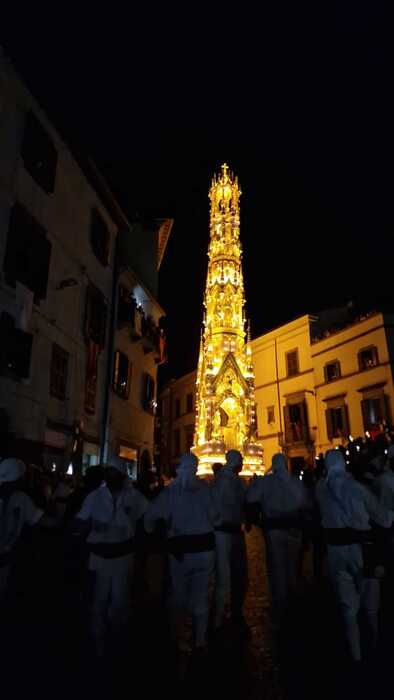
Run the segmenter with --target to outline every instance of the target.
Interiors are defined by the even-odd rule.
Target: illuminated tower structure
[[[238,181],[224,163],[219,178],[213,178],[209,194],[211,204],[210,217],[210,240],[208,254],[209,259],[204,302],[204,316],[197,373],[196,412],[194,443],[192,450],[200,459],[199,474],[210,474],[213,462],[224,462],[226,450],[237,449],[243,454],[244,464],[242,475],[263,474],[261,445],[257,441],[256,413],[254,395],[254,378],[250,345],[250,331],[246,332],[245,302],[242,269],[242,249],[240,241],[240,214],[239,201],[241,193]]]

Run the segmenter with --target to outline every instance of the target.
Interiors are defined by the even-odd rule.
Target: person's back
[[[176,480],[164,489],[157,498],[163,500],[164,507],[168,514],[168,532],[169,536],[186,535],[191,535],[213,531],[213,507],[211,493],[207,484],[196,478],[195,481],[191,481],[187,486],[180,488]]]
[[[266,559],[272,597],[272,609],[274,624],[279,626],[284,618],[289,602],[291,593],[295,590],[301,547],[301,516],[303,510],[308,504],[306,491],[300,481],[296,480],[288,473],[286,458],[281,452],[273,456],[271,473],[252,482],[247,493],[247,502],[251,504],[258,504],[261,510],[261,519],[266,545]]]
[[[240,526],[244,520],[245,498],[245,488],[239,476],[233,472],[232,468],[225,466],[219,471],[211,488],[214,505],[220,522]]]
[[[144,518],[145,529],[148,533],[152,532],[158,522],[164,522],[167,533],[167,544],[169,555],[169,569],[171,582],[170,601],[172,630],[175,642],[180,635],[183,625],[185,612],[190,612],[193,617],[196,647],[203,647],[205,643],[209,609],[208,586],[214,560],[214,511],[212,506],[211,489],[196,477],[198,461],[194,454],[184,454],[181,459],[175,480],[161,492],[150,504]]]
[[[265,519],[297,517],[306,506],[308,501],[307,494],[303,484],[288,473],[286,462],[284,455],[280,454],[274,456],[272,463],[272,471],[267,475],[252,482],[247,493],[247,501],[250,503],[256,502],[260,504],[264,520]]]
[[[342,613],[351,656],[356,661],[361,660],[360,631],[357,618],[361,606],[365,609],[369,626],[371,647],[375,646],[377,641],[379,600],[379,582],[373,575],[366,572],[361,543],[371,529],[371,520],[383,527],[391,527],[392,515],[381,507],[371,491],[346,472],[343,456],[336,450],[329,450],[326,454],[327,477],[319,482],[316,491],[316,495],[320,510],[327,546],[328,571],[334,587]]]

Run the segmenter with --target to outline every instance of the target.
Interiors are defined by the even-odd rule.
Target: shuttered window
[[[299,365],[298,350],[294,350],[286,354],[286,360],[287,376],[293,376],[299,373]]]
[[[54,191],[57,163],[57,151],[51,139],[42,125],[33,112],[28,112],[25,117],[25,125],[21,153],[24,166],[36,183],[48,194]]]
[[[96,257],[103,266],[107,266],[109,262],[109,256],[110,236],[107,225],[98,210],[95,207],[91,212],[90,237],[92,249]]]
[[[113,383],[113,389],[116,394],[125,400],[129,397],[131,378],[131,364],[127,356],[123,353],[116,350],[114,358]]]
[[[297,442],[308,442],[309,438],[309,433],[307,407],[306,400],[296,403],[290,403],[284,407],[285,441],[290,444]]]
[[[46,298],[52,244],[46,237],[45,229],[38,223],[20,203],[16,203],[11,209],[6,249],[3,266],[6,283],[14,287],[17,281],[23,284],[34,293],[34,299],[36,303]]]
[[[65,400],[66,394],[68,371],[68,367],[69,355],[65,350],[55,343],[53,343],[52,348],[50,375],[50,394],[60,400]]]
[[[106,327],[107,307],[104,296],[97,288],[90,284],[87,289],[86,297],[85,318],[85,336],[87,341],[92,341],[100,346],[101,349],[105,346]]]
[[[326,422],[328,439],[331,440],[334,438],[341,438],[343,437],[347,439],[350,432],[350,426],[347,406],[344,404],[335,407],[331,407],[326,410]]]
[[[142,405],[145,411],[149,412],[154,413],[155,386],[155,382],[153,378],[148,373],[144,373],[142,380]]]

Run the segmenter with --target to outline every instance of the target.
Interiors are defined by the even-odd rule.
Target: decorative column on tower
[[[241,193],[238,182],[224,163],[219,178],[213,178],[209,194],[211,204],[210,219],[210,241],[208,253],[209,260],[204,303],[204,316],[197,375],[195,435],[192,450],[200,459],[199,474],[212,474],[211,466],[215,462],[224,462],[226,450],[237,449],[242,453],[244,460],[243,475],[262,474],[263,449],[257,441],[256,410],[254,396],[254,376],[251,357],[250,340],[250,331],[245,331],[246,319],[244,309],[245,302],[242,269],[242,251],[239,234],[239,201]]]

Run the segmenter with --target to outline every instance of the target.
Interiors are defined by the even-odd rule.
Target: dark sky
[[[165,371],[167,377],[193,369],[197,356],[208,248],[208,190],[212,174],[224,160],[238,174],[243,192],[241,226],[248,311],[253,337],[300,314],[355,300],[368,307],[391,302],[393,282],[394,220],[394,172],[392,72],[394,61],[391,25],[381,2],[348,2],[328,3],[265,3],[255,14],[225,5],[221,15],[197,13],[198,5],[172,12],[167,3],[161,17],[152,4],[145,12],[120,13],[106,4],[104,13],[68,15],[59,10],[40,19],[35,8],[30,17],[12,17],[0,31],[0,42],[63,136],[94,157],[129,216],[174,216],[175,223],[161,271],[160,300],[167,313],[170,362]]]

